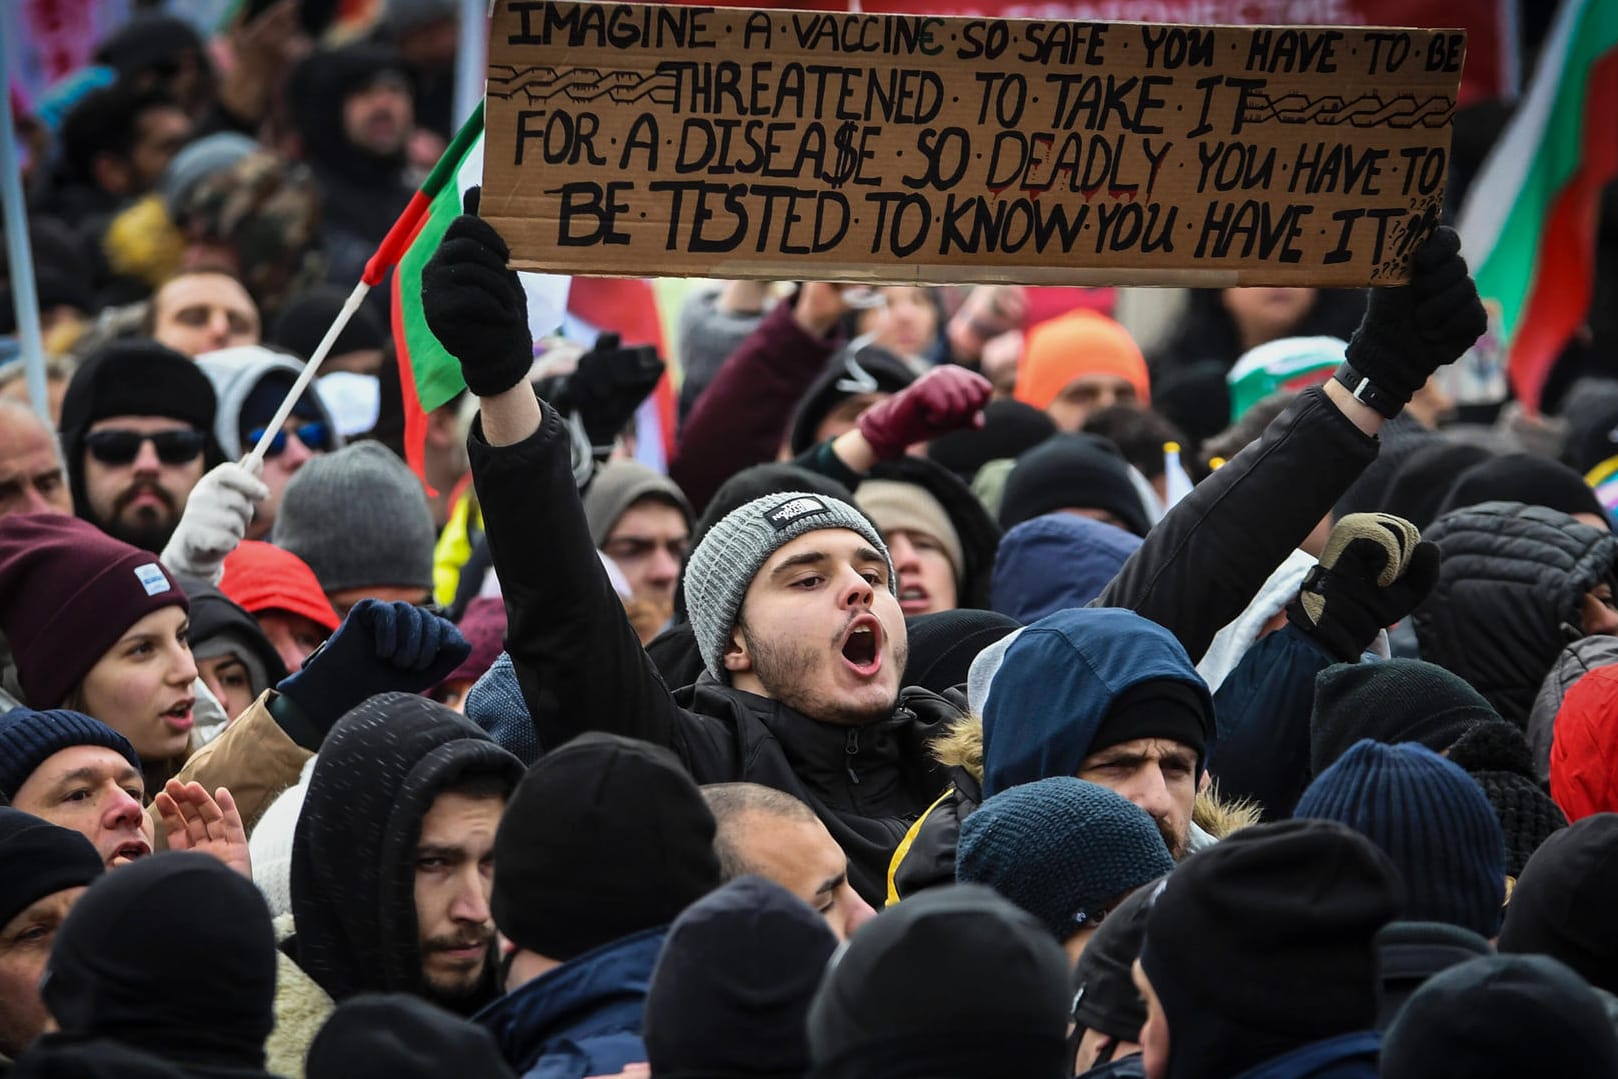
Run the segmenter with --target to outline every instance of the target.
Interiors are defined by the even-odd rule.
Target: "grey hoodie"
[[[197,357],[197,364],[213,385],[218,400],[214,434],[225,456],[232,460],[240,459],[251,447],[241,445],[240,416],[247,397],[270,372],[283,372],[296,379],[303,369],[303,364],[286,354],[255,345],[218,350]],[[312,382],[301,397],[312,404],[329,430],[332,450],[342,448],[343,442],[335,418],[320,395],[316,385]]]

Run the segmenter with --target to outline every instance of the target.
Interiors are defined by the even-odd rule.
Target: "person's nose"
[[[457,922],[483,925],[488,923],[492,917],[489,904],[490,881],[486,879],[475,862],[469,862],[458,879],[457,890],[449,911],[451,918]]]
[[[919,555],[916,548],[903,533],[895,533],[890,537],[885,537],[896,571],[903,573],[919,568]]]
[[[133,825],[138,827],[144,812],[140,802],[115,783],[109,783],[112,789],[102,822],[104,829],[116,831]]]
[[[852,609],[863,607],[868,609],[874,601],[874,589],[871,583],[853,567],[844,567],[841,572],[844,578],[840,583],[841,606]]]
[[[285,437],[285,445],[280,456],[283,468],[290,472],[299,468],[314,456],[313,450],[297,436],[295,432],[287,431]]]
[[[1152,763],[1140,768],[1121,793],[1130,801],[1159,821],[1167,819],[1173,814],[1174,802],[1160,767]]]
[[[841,935],[844,940],[850,937],[862,926],[876,916],[876,912],[846,881],[842,887],[842,905],[847,912],[844,928]]]
[[[680,569],[680,563],[665,545],[657,544],[650,555],[647,571],[648,579],[659,584],[665,584],[677,579]]]
[[[154,443],[149,436],[142,439],[133,462],[134,471],[138,474],[145,475],[156,475],[160,468],[161,462]]]

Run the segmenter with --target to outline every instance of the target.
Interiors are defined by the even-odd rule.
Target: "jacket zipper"
[[[859,752],[858,732],[857,728],[850,728],[847,733],[845,749],[846,760],[845,764],[848,775],[853,784],[858,786],[861,782],[854,768],[854,762]]]

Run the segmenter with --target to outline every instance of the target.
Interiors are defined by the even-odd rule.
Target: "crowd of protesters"
[[[95,64],[25,120],[29,233],[49,363],[49,416],[30,407],[16,337],[0,338],[0,1071],[22,1077],[390,1077],[964,1079],[1618,1076],[1618,534],[1591,481],[1618,458],[1618,361],[1579,355],[1549,417],[1488,423],[1457,414],[1434,375],[1473,347],[1487,323],[1455,232],[1440,226],[1411,254],[1408,284],[1366,292],[1284,288],[1199,289],[1150,349],[1116,319],[1112,291],[1002,286],[852,290],[834,283],[690,282],[665,354],[614,332],[576,345],[531,322],[504,239],[467,204],[422,271],[420,307],[468,389],[410,424],[385,289],[368,299],[277,431],[269,428],[367,259],[449,137],[457,7],[446,0],[384,0],[358,26],[331,22],[336,6],[282,0],[243,8],[217,40],[163,11],[143,11],[97,46]],[[677,424],[663,468],[636,459],[635,414],[666,373],[676,378]]]

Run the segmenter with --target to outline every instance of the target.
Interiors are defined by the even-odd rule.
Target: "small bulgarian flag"
[[[406,421],[405,445],[410,466],[423,479],[426,414],[448,402],[464,388],[459,362],[445,350],[427,326],[421,303],[421,277],[424,266],[438,246],[451,221],[462,212],[463,192],[481,183],[483,156],[483,107],[481,102],[451,141],[447,149],[368,262],[362,278],[370,287],[380,283],[390,267],[396,267],[392,283],[392,334],[397,350]],[[530,330],[541,335],[554,331],[563,322],[571,280],[568,276],[520,272],[519,276],[527,294]]]
[[[1458,226],[1479,292],[1490,313],[1490,332],[1484,341],[1500,351],[1516,397],[1532,412],[1538,409],[1541,391],[1554,361],[1586,317],[1591,300],[1597,218],[1602,187],[1618,173],[1618,5],[1618,0],[1565,0],[1544,45],[1531,86],[1468,193]]]

